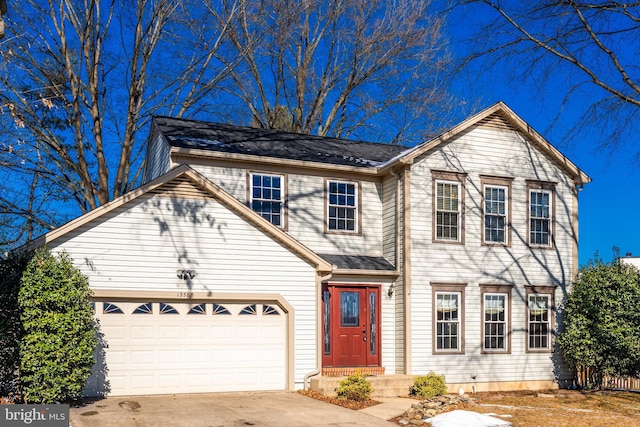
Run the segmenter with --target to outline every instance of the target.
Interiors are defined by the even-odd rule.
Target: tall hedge
[[[593,262],[580,269],[579,276],[568,296],[565,306],[565,328],[558,338],[560,349],[567,363],[573,368],[580,371],[591,370],[594,386],[602,386],[602,375],[627,376],[640,376],[640,271],[633,266],[615,259],[612,263]]]
[[[23,332],[20,320],[20,312],[18,302],[18,296],[21,277],[33,253],[23,251],[15,251],[0,257],[0,396],[18,396],[18,380],[20,361],[19,345]]]
[[[46,250],[38,250],[31,260],[22,276],[19,295],[20,319],[25,332],[20,342],[21,361],[20,366],[20,384],[23,397],[29,403],[51,403],[55,401],[67,401],[80,396],[85,382],[89,376],[94,362],[93,353],[97,343],[94,327],[93,313],[90,304],[91,292],[88,285],[88,280],[72,263],[70,256],[65,253],[54,255]]]

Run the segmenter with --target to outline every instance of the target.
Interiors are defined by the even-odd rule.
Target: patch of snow
[[[511,426],[512,423],[492,417],[488,415],[478,413],[470,411],[458,410],[454,410],[454,411],[443,413],[426,420],[426,422],[431,423],[432,427],[494,427]]]

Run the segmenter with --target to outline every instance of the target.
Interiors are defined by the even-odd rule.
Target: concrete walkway
[[[306,397],[294,392],[271,392],[267,393],[225,393],[111,397],[95,401],[84,406],[70,409],[71,427],[131,426],[142,427],[202,426],[211,427],[280,426],[284,427],[323,426],[341,427],[354,426],[395,426],[387,420],[402,414],[412,403],[410,399],[394,398],[376,398],[381,404],[358,411],[348,409]]]

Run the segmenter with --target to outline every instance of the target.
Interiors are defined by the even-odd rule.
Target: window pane
[[[340,294],[341,320],[341,327],[356,327],[360,325],[360,321],[359,317],[360,313],[359,300],[359,292],[343,291]]]
[[[550,316],[550,295],[529,295],[528,304],[528,322],[529,344],[529,349],[545,349],[549,348]]]
[[[435,338],[437,350],[458,350],[460,323],[459,313],[460,293],[450,293],[438,292],[436,295],[435,306],[436,328],[436,336]]]
[[[324,308],[323,319],[324,332],[323,337],[323,349],[325,355],[329,355],[331,350],[330,341],[330,326],[331,328],[330,319],[330,292],[327,290],[323,290],[323,304]]]
[[[507,298],[507,294],[493,294],[485,293],[483,298],[484,304],[484,350],[506,350],[507,326],[506,306]]]
[[[354,183],[334,182],[328,182],[329,193],[327,198],[328,202],[328,226],[330,230],[352,231],[356,231],[356,186]]]
[[[551,194],[546,191],[530,191],[530,220],[529,224],[530,230],[530,244],[534,245],[549,246],[550,244],[550,227],[551,223],[550,214],[551,210],[550,205],[550,200]]]
[[[506,243],[506,188],[502,187],[485,186],[485,206],[484,204],[485,225],[484,236],[485,242],[496,243]]]
[[[251,208],[274,225],[281,226],[282,224],[283,207],[284,207],[283,193],[281,185],[282,180],[280,176],[271,175],[253,174],[251,179],[252,184],[251,195],[252,193]]]
[[[437,182],[436,187],[436,238],[440,240],[446,240],[459,241],[459,232],[458,228],[460,215],[458,198],[460,185],[455,183]]]

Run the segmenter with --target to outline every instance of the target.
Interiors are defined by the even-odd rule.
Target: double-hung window
[[[464,353],[464,325],[463,321],[464,307],[464,290],[466,285],[448,284],[432,284],[433,292],[433,322],[434,326],[433,337],[433,354],[440,354]]]
[[[329,231],[354,232],[358,232],[358,206],[359,202],[358,187],[357,183],[344,181],[327,180],[327,228]]]
[[[510,300],[511,286],[494,286],[482,285],[482,353],[510,353]]]
[[[526,326],[527,334],[527,351],[531,352],[542,351],[542,352],[551,351],[552,347],[553,315],[553,297],[554,287],[527,287],[527,322]]]
[[[464,243],[463,228],[464,190],[463,182],[464,178],[464,174],[449,172],[432,171],[432,175],[434,179],[434,241]]]
[[[528,181],[528,197],[529,203],[528,218],[529,226],[528,230],[529,238],[529,245],[539,247],[551,247],[553,239],[553,203],[554,195],[553,184],[547,183]]]
[[[284,177],[281,175],[258,173],[250,173],[250,205],[253,210],[276,226],[284,227]]]
[[[483,232],[483,244],[488,245],[509,245],[510,239],[510,191],[511,179],[507,178],[502,178],[482,176],[481,179],[483,191],[483,213],[484,217]]]

